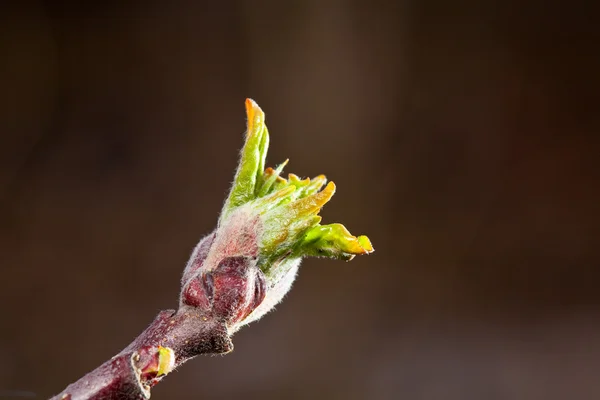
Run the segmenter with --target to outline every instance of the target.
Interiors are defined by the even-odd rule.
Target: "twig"
[[[206,315],[191,307],[185,306],[176,311],[170,310],[161,311],[150,326],[124,350],[99,367],[67,387],[64,391],[52,398],[69,400],[80,399],[146,399],[150,397],[150,388],[158,382],[167,372],[200,354],[222,354],[232,350],[233,346],[223,323],[215,320],[214,315]]]
[[[246,106],[248,121],[248,132],[233,186],[223,208],[216,231],[201,240],[195,249],[183,273],[179,309],[162,311],[148,328],[124,350],[56,395],[51,400],[124,399],[148,399],[152,387],[179,365],[200,354],[224,354],[233,350],[231,335],[242,326],[258,319],[273,308],[290,289],[303,256],[318,256],[350,260],[356,255],[367,254],[374,250],[367,236],[352,236],[342,224],[320,225],[321,217],[317,215],[324,204],[330,200],[335,191],[333,182],[327,184],[324,175],[302,180],[292,173],[285,180],[280,175],[287,160],[276,169],[264,168],[269,139],[264,113],[254,101],[247,99]]]

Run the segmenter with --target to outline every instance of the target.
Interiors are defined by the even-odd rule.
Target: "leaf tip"
[[[364,249],[366,255],[367,254],[374,252],[374,249],[370,240],[367,236],[363,235],[357,237],[358,244]]]
[[[248,122],[248,134],[249,134],[255,131],[255,126],[259,125],[262,122],[264,122],[264,113],[260,107],[255,101],[248,97],[245,102],[246,113]]]

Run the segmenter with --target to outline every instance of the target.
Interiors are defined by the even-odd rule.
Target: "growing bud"
[[[66,388],[52,399],[149,399],[151,388],[178,366],[200,354],[225,354],[233,350],[231,334],[244,325],[259,318],[273,308],[291,288],[303,256],[319,256],[348,260],[357,255],[371,253],[374,249],[366,236],[355,237],[341,224],[321,225],[320,209],[332,198],[336,186],[331,182],[327,184],[325,176],[320,175],[312,179],[302,179],[291,173],[286,180],[280,176],[287,160],[274,169],[265,167],[269,138],[264,112],[249,98],[246,102],[248,129],[235,179],[215,230],[199,242],[192,254],[182,276],[179,310],[163,310],[155,319],[134,341],[117,355]]]
[[[222,210],[216,230],[200,241],[190,258],[182,279],[181,306],[199,307],[225,323],[230,333],[234,332],[242,326],[259,318],[273,308],[288,292],[295,278],[302,256],[318,256],[348,260],[357,255],[371,253],[374,249],[366,236],[355,237],[341,224],[321,225],[320,209],[332,198],[336,188],[333,182],[327,183],[325,176],[320,175],[312,179],[302,179],[291,173],[286,180],[281,175],[287,160],[274,169],[265,167],[269,136],[264,113],[254,101],[246,99],[248,126],[245,144],[241,152],[241,158],[231,190]]]

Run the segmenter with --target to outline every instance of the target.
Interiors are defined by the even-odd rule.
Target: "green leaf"
[[[333,182],[328,182],[324,174],[311,179],[307,178],[303,179],[294,174],[289,174],[287,180],[280,176],[288,161],[284,161],[276,169],[264,167],[269,143],[269,134],[265,122],[265,114],[253,100],[246,99],[246,107],[248,126],[245,143],[241,153],[241,158],[230,193],[225,203],[220,219],[220,224],[231,215],[234,210],[243,209],[243,212],[235,213],[236,218],[248,218],[248,225],[254,221],[259,221],[256,229],[259,252],[259,265],[268,278],[282,275],[281,271],[277,271],[278,266],[289,265],[285,260],[297,259],[306,256],[316,256],[350,260],[356,255],[367,254],[374,250],[367,236],[354,237],[342,224],[320,225],[321,218],[318,214],[324,205],[333,197],[336,187]]]
[[[248,121],[247,126],[246,141],[241,153],[241,158],[230,193],[223,208],[221,216],[221,221],[229,214],[231,210],[246,203],[254,198],[256,187],[262,183],[262,177],[264,173],[264,166],[269,143],[268,132],[265,123],[265,117],[264,113],[256,103],[252,99],[247,99],[245,103]]]

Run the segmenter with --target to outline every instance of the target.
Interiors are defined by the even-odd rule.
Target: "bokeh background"
[[[185,365],[153,390],[153,399],[600,399],[600,212],[598,131],[600,127],[600,29],[589,2],[400,0],[396,1],[126,1],[82,2],[22,0],[0,5],[0,326],[0,398],[47,398],[115,354],[149,324],[159,310],[176,306],[180,273],[198,238],[212,230],[232,178],[245,127],[244,99],[251,96],[265,109],[271,134],[270,166],[290,157],[288,171],[311,177],[323,172],[338,185],[338,193],[322,213],[325,222],[342,222],[355,234],[369,234],[377,252],[349,263],[306,259],[294,288],[276,312],[237,333],[234,352],[224,357],[201,357]]]

